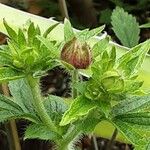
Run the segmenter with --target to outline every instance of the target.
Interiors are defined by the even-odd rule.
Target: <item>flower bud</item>
[[[76,68],[77,69],[84,69],[89,68],[87,67],[91,64],[92,58],[91,50],[90,47],[86,44],[88,43],[83,43],[83,44],[80,42],[75,38],[72,39],[72,40],[65,44],[62,50],[61,55],[61,59],[66,62],[70,64]]]

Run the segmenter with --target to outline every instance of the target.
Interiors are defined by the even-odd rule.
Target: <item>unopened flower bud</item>
[[[92,58],[91,50],[90,47],[86,44],[88,43],[83,43],[83,44],[80,42],[75,38],[73,39],[64,45],[64,46],[61,53],[61,59],[66,62],[70,64],[76,68],[77,69],[84,69],[89,68],[87,67],[91,64]]]

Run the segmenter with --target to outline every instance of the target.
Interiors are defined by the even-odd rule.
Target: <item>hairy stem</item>
[[[28,75],[27,80],[31,89],[32,95],[33,97],[32,102],[36,111],[43,122],[43,124],[44,122],[46,126],[47,125],[50,129],[51,130],[57,133],[58,133],[58,131],[52,120],[49,115],[48,115],[46,110],[43,104],[42,98],[41,96],[41,92],[39,86],[39,79],[36,79],[31,76],[29,76]]]
[[[79,136],[79,131],[77,130],[75,126],[70,125],[71,128],[72,126],[71,130],[68,130],[68,131],[64,136],[62,140],[57,143],[58,147],[57,146],[58,150],[69,150],[68,147],[71,142],[73,142],[73,141],[78,134]],[[73,69],[72,76],[72,98],[74,99],[78,96],[78,92],[76,88],[74,86],[79,80],[79,76],[78,71],[76,68],[74,71]]]
[[[12,150],[21,150],[21,147],[19,138],[18,134],[15,120],[12,120],[7,123],[5,123],[6,133],[7,131],[7,136],[9,144],[9,149]],[[4,95],[6,96],[10,96],[9,91],[7,84],[2,84],[2,90]]]
[[[76,99],[75,98],[77,97],[78,93],[77,89],[73,86],[79,81],[79,79],[78,70],[76,68],[74,71],[73,69],[72,78],[72,86],[73,84],[72,93],[72,98]]]
[[[113,143],[117,136],[118,132],[117,128],[116,128],[113,133],[111,138],[107,145],[106,150],[110,150],[113,144]]]

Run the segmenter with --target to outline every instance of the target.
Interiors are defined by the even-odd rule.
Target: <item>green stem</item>
[[[57,146],[58,150],[69,150],[68,147],[68,146],[79,133],[79,132],[76,128],[75,126],[71,128],[73,129],[72,130],[67,132],[64,136],[62,140],[57,143],[58,147]],[[78,92],[74,85],[77,83],[78,83],[79,79],[79,76],[78,71],[76,68],[74,71],[73,69],[72,76],[72,98],[74,99],[78,96]],[[73,125],[69,125],[71,126]]]
[[[70,150],[68,147],[68,146],[75,138],[75,136],[76,138],[78,134],[79,136],[79,131],[77,130],[75,126],[74,126],[71,131],[70,131],[64,136],[63,140],[58,143],[57,146],[58,144],[58,149],[56,150]]]
[[[74,71],[73,69],[72,78],[72,82],[73,86],[72,91],[72,96],[74,99],[78,96],[78,92],[76,88],[74,86],[79,80],[78,70],[76,68]]]
[[[29,76],[28,75],[27,80],[31,89],[32,95],[33,97],[32,102],[36,111],[43,122],[43,124],[44,122],[46,126],[47,125],[50,129],[51,130],[57,133],[58,133],[58,131],[52,120],[49,115],[48,115],[46,110],[43,104],[42,98],[41,96],[41,92],[39,86],[39,79],[36,79],[31,76]]]

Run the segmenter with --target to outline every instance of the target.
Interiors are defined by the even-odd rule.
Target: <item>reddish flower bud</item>
[[[77,69],[84,69],[89,68],[87,67],[91,64],[92,58],[91,50],[90,47],[86,44],[88,43],[83,43],[83,44],[80,42],[75,38],[73,39],[64,45],[64,46],[61,53],[61,59],[66,62],[70,64],[76,68]]]

